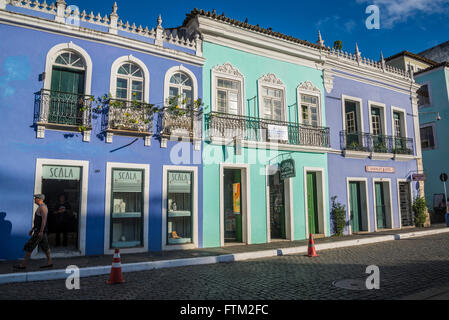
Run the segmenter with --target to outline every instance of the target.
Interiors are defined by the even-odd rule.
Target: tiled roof
[[[185,27],[191,19],[197,16],[201,16],[210,18],[219,21],[226,22],[232,25],[246,29],[258,32],[259,33],[268,35],[285,40],[318,49],[322,49],[329,50],[329,48],[313,43],[290,36],[286,35],[282,33],[273,31],[271,28],[266,29],[261,27],[258,25],[250,25],[247,21],[243,22],[225,16],[225,14],[218,15],[215,10],[211,11],[213,12],[201,10],[196,8],[188,14],[186,14],[186,18],[183,23],[183,27]]]
[[[415,59],[420,61],[431,65],[435,65],[438,64],[437,62],[419,55],[413,53],[408,51],[403,51],[401,52],[396,54],[392,56],[385,59],[387,61],[389,61],[401,56],[408,56]]]
[[[440,67],[444,67],[442,66],[449,68],[449,62],[443,62],[432,66],[428,68],[415,73],[415,75],[418,75],[425,72],[430,71],[434,69],[436,69]]]

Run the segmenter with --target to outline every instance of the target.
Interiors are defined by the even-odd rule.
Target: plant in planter
[[[336,236],[342,236],[346,225],[346,206],[336,201],[337,200],[337,196],[335,196],[331,198],[332,202],[332,209],[331,213],[333,222],[334,232]]]
[[[413,210],[415,215],[415,225],[418,227],[424,227],[424,225],[427,219],[427,217],[426,213],[428,208],[426,200],[424,197],[417,197],[414,202],[413,206]]]
[[[385,142],[379,141],[374,144],[374,151],[378,153],[387,153],[388,150],[386,146]]]

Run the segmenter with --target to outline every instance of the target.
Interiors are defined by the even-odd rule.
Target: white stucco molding
[[[116,79],[118,70],[121,65],[128,62],[137,64],[142,70],[144,74],[144,102],[149,103],[150,79],[150,73],[148,69],[143,61],[137,58],[132,55],[126,55],[128,56],[123,56],[116,59],[113,63],[111,67],[110,80],[110,92],[113,98],[116,94]]]
[[[231,63],[227,62],[222,65],[218,65],[212,68],[211,75],[211,85],[212,91],[211,93],[212,111],[217,111],[216,100],[216,94],[217,78],[220,77],[227,79],[235,80],[240,82],[240,96],[239,98],[240,106],[239,115],[245,115],[245,79],[244,75],[240,72],[238,68],[234,67]]]
[[[169,97],[170,81],[171,77],[177,72],[182,72],[189,76],[192,80],[193,84],[193,97],[194,101],[198,100],[198,81],[194,73],[189,69],[182,65],[178,65],[180,66],[175,66],[168,69],[165,75],[164,84],[164,103],[166,102]]]
[[[258,81],[258,99],[259,113],[259,117],[263,118],[263,112],[260,116],[261,109],[263,110],[264,105],[263,102],[263,92],[262,87],[264,86],[280,90],[283,92],[282,103],[283,103],[282,118],[283,121],[287,121],[288,109],[287,111],[286,92],[286,88],[283,82],[275,74],[271,73],[262,76]],[[256,113],[252,116],[256,117],[257,115]],[[253,111],[256,112],[256,110]]]
[[[84,95],[91,95],[91,91],[92,75],[93,64],[89,54],[84,49],[70,41],[69,43],[62,43],[57,45],[53,47],[48,51],[46,59],[45,72],[46,75],[44,83],[44,89],[51,90],[51,82],[52,68],[55,61],[58,56],[63,52],[71,51],[81,56],[83,60],[85,69],[85,82]]]

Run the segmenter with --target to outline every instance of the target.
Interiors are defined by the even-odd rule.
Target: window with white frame
[[[424,85],[417,91],[418,95],[418,106],[421,107],[425,106],[430,104],[430,96],[429,91],[429,87],[426,83],[426,85]]]
[[[240,113],[241,108],[240,104],[241,88],[241,82],[237,80],[234,80],[222,78],[217,78],[216,87],[216,101],[217,111],[221,113],[234,114],[236,115]]]
[[[376,106],[372,106],[371,109],[371,116],[372,134],[375,135],[381,135],[385,134],[383,131],[383,126],[382,115],[383,113],[381,108]]]
[[[402,112],[393,112],[393,124],[394,136],[397,137],[405,137],[404,126],[403,120],[404,121]]]
[[[170,101],[177,98],[178,100],[178,105],[184,108],[191,107],[194,99],[193,94],[193,81],[189,76],[182,72],[175,72],[170,79],[169,88],[169,97]]]
[[[131,101],[132,100],[143,101],[144,95],[144,75],[142,70],[136,63],[128,62],[121,65],[118,69],[116,79],[116,98],[119,99]]]
[[[284,94],[283,90],[264,86],[262,86],[263,115],[265,119],[276,120],[281,121],[283,120],[284,100]]]
[[[301,94],[301,119],[302,124],[307,125],[318,126],[319,124],[319,111],[318,98],[315,96],[303,94]]]
[[[356,127],[355,114],[354,110],[346,113],[346,129],[348,133],[354,133],[357,131]]]
[[[435,131],[435,127],[434,124],[429,124],[421,127],[420,132],[421,137],[422,149],[425,150],[435,149],[436,147]]]

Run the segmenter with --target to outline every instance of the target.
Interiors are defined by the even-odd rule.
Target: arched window
[[[175,72],[170,79],[169,88],[169,96],[170,100],[174,98],[178,97],[178,105],[185,108],[187,107],[191,107],[193,103],[193,84],[192,80],[189,76],[182,72]]]
[[[51,83],[51,90],[54,91],[72,94],[84,94],[85,78],[85,64],[83,58],[77,53],[70,51],[62,51],[56,58],[52,66]]]
[[[130,101],[132,100],[143,101],[144,95],[144,74],[141,68],[137,64],[130,62],[128,62],[121,65],[118,69],[116,79],[116,98]]]

